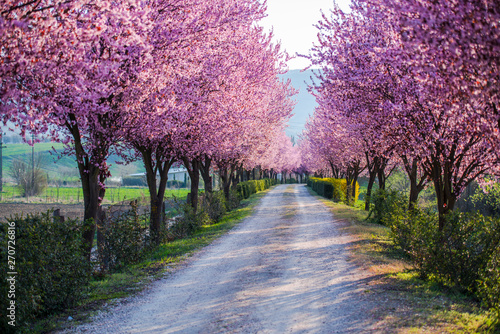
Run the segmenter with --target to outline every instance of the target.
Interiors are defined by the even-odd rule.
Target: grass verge
[[[103,308],[116,303],[122,298],[128,297],[144,289],[149,283],[170,273],[196,251],[208,245],[234,227],[251,214],[260,200],[270,190],[266,190],[253,195],[249,198],[241,201],[240,207],[229,212],[216,224],[204,226],[196,233],[190,237],[163,244],[151,253],[140,263],[127,267],[121,271],[102,278],[95,278],[91,281],[87,297],[79,303],[78,307],[58,313],[40,320],[30,329],[30,333],[45,333],[68,328],[89,321],[91,316]]]
[[[318,195],[309,188],[311,194],[330,208],[340,226],[341,231],[352,236],[353,240],[349,247],[350,259],[369,272],[370,276],[366,281],[365,293],[379,306],[371,312],[386,333],[499,333],[500,329],[494,325],[495,321],[494,314],[483,308],[475,298],[432,282],[421,280],[402,254],[393,248],[389,236],[389,228],[376,224],[372,224],[366,221],[367,212],[360,208],[332,202]]]

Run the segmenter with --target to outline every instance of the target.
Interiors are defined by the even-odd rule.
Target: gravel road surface
[[[73,329],[75,333],[370,333],[380,332],[370,312],[374,305],[364,293],[366,275],[347,259],[346,246],[351,240],[348,236],[340,234],[337,229],[338,224],[328,209],[310,194],[304,185],[280,185],[270,191],[257,207],[255,213],[230,232],[192,257],[186,264],[167,277],[154,283],[143,293],[96,316],[92,322]]]

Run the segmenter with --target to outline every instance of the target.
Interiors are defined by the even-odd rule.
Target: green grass
[[[3,156],[6,157],[17,155],[28,154],[32,154],[32,147],[27,144],[5,144],[3,150]],[[42,152],[53,151],[53,146],[57,150],[62,151],[64,146],[60,143],[54,143],[51,142],[47,143],[38,143],[34,145],[35,153]]]
[[[155,279],[169,274],[175,266],[179,264],[197,250],[208,245],[238,224],[245,218],[251,215],[255,207],[268,191],[264,191],[253,195],[248,199],[241,201],[240,207],[229,212],[216,224],[203,226],[200,230],[190,237],[163,244],[146,256],[145,260],[135,265],[129,266],[120,272],[100,278],[94,278],[90,283],[88,297],[81,301],[76,309],[68,310],[41,320],[33,326],[31,333],[42,333],[71,326],[84,322],[89,321],[89,317],[106,304],[112,304],[119,298],[126,297],[141,290],[149,283]],[[74,319],[70,322],[66,321],[69,315]]]
[[[330,208],[340,226],[341,231],[352,236],[354,240],[349,247],[350,259],[362,268],[372,274],[372,279],[367,283],[365,293],[369,293],[369,298],[379,306],[372,310],[376,318],[383,322],[385,332],[390,333],[500,333],[498,326],[495,322],[495,315],[482,307],[474,297],[440,285],[430,280],[424,280],[420,279],[410,263],[406,261],[404,256],[392,246],[389,234],[389,229],[384,226],[366,222],[367,212],[358,207],[351,207],[324,199],[308,188],[311,194]]]
[[[64,156],[58,159],[58,155],[53,153],[53,146],[58,153],[64,151],[64,144],[53,142],[47,143],[38,143],[34,145],[35,153],[41,154],[43,162],[41,168],[44,172],[48,173],[50,178],[67,180],[73,180],[75,175],[78,175],[77,165],[74,156]],[[31,162],[32,147],[27,144],[24,143],[20,144],[6,144],[2,152],[3,158],[3,176],[8,176],[13,160],[18,159],[27,163]],[[121,176],[136,173],[146,172],[140,160],[126,165],[115,163],[122,160],[118,155],[111,155],[108,159],[108,165],[110,165],[110,172],[112,176]],[[64,169],[64,173],[60,172]]]
[[[64,203],[78,203],[83,202],[83,193],[81,187],[47,187],[43,193],[31,199],[31,202]],[[138,198],[149,198],[149,192],[148,188],[128,187],[122,187],[118,188],[107,188],[104,200],[105,203],[116,203],[121,201],[130,200]],[[11,201],[22,200],[19,189],[13,186],[4,186],[3,188],[2,201]],[[186,189],[166,189],[166,197],[172,197],[185,198],[190,190]]]

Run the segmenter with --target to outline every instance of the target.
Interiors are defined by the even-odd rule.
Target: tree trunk
[[[369,152],[365,152],[365,157],[366,159],[369,176],[369,177],[365,199],[365,211],[369,211],[370,205],[373,186],[375,182],[375,180],[377,176],[379,165],[379,158],[376,156],[371,159],[370,158]]]
[[[229,174],[231,178],[231,188],[235,190],[238,184],[238,183],[243,182],[243,171],[244,173],[243,165],[238,166],[238,164],[234,163],[235,164],[231,164],[230,174]]]
[[[446,219],[446,215],[453,210],[456,202],[457,196],[453,193],[452,188],[451,181],[449,177],[450,173],[448,166],[444,166],[442,171],[440,162],[435,159],[432,163],[432,178],[435,189],[437,200],[438,211],[439,219],[438,231],[442,231],[444,228]]]
[[[417,204],[420,192],[424,189],[427,183],[427,177],[423,174],[419,179],[418,174],[418,159],[414,158],[410,163],[406,156],[402,156],[403,165],[410,181],[409,207],[409,211],[415,208]]]
[[[211,194],[213,191],[212,181],[212,177],[210,174],[212,159],[205,157],[204,161],[201,161],[200,166],[200,172],[202,176],[203,180],[205,184],[205,192]]]
[[[171,166],[175,161],[175,158],[169,158],[165,161],[162,161],[165,159],[158,150],[154,157],[153,154],[152,149],[139,145],[133,146],[141,153],[146,172],[146,178],[150,195],[150,230],[152,243],[156,245],[160,244],[161,223],[164,219],[163,204],[167,181],[168,181],[168,173]],[[157,185],[157,174],[159,174],[160,179]]]
[[[89,173],[80,173],[83,191],[84,203],[84,223],[85,227],[83,232],[84,246],[86,257],[90,263],[92,249],[96,228],[96,224],[98,220],[98,215],[100,207],[100,201],[99,196],[100,190],[100,186],[98,182],[99,176],[99,169],[91,166]],[[87,170],[87,168],[81,166],[85,165],[79,163],[79,169]]]
[[[372,192],[373,186],[375,182],[376,177],[376,173],[370,173],[368,182],[366,195],[365,202],[365,211],[369,211],[371,199]]]
[[[356,161],[352,163],[351,163],[349,167],[347,168],[346,177],[347,188],[346,191],[346,200],[349,206],[350,205],[354,205],[355,196],[356,192],[356,183],[358,178],[360,174],[364,169],[365,167],[361,168],[360,163],[360,161]]]
[[[84,230],[82,234],[83,238],[85,254],[89,262],[91,261],[91,255],[94,238],[101,202],[105,193],[105,189],[101,186],[105,181],[108,172],[100,169],[108,154],[108,148],[104,140],[102,147],[96,148],[100,152],[92,152],[94,156],[100,157],[99,161],[94,161],[85,150],[82,143],[80,132],[75,120],[74,124],[67,122],[66,126],[70,131],[74,140],[75,153],[81,181],[84,200]],[[73,120],[71,114],[69,118]]]
[[[191,179],[191,189],[190,187],[191,192],[189,198],[189,203],[196,213],[198,207],[198,193],[199,189],[200,169],[200,163],[198,159],[189,160],[184,157],[183,161]]]
[[[379,169],[378,167],[377,173],[379,189],[384,190],[385,190],[386,186],[386,182],[385,167],[383,164],[380,164]]]
[[[223,167],[219,166],[219,174],[221,179],[222,187],[226,200],[230,199],[229,198],[229,196],[231,180],[230,174],[227,167]]]

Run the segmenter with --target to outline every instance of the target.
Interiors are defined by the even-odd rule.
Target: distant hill
[[[313,113],[315,108],[317,105],[314,96],[308,93],[307,88],[311,81],[312,71],[310,70],[303,72],[299,70],[291,70],[284,75],[283,74],[283,79],[290,79],[293,87],[300,91],[294,98],[297,102],[293,111],[294,115],[289,122],[289,126],[286,131],[287,135],[297,137],[301,133],[308,118]]]
[[[59,152],[63,150],[63,145],[59,143],[38,143],[34,145],[36,155],[41,155],[43,163],[41,169],[49,175],[49,179],[62,179],[60,180],[74,179],[79,177],[77,166],[74,156],[64,156],[59,159],[57,154],[51,153],[54,146]],[[2,154],[3,156],[3,173],[4,181],[9,178],[10,170],[13,160],[19,160],[31,164],[32,147],[25,143],[8,143],[4,145]],[[108,164],[111,165],[110,170],[112,177],[120,177],[135,173],[140,173],[145,171],[141,161],[137,161],[128,165],[117,164],[122,159],[115,155],[111,155],[108,159]]]

